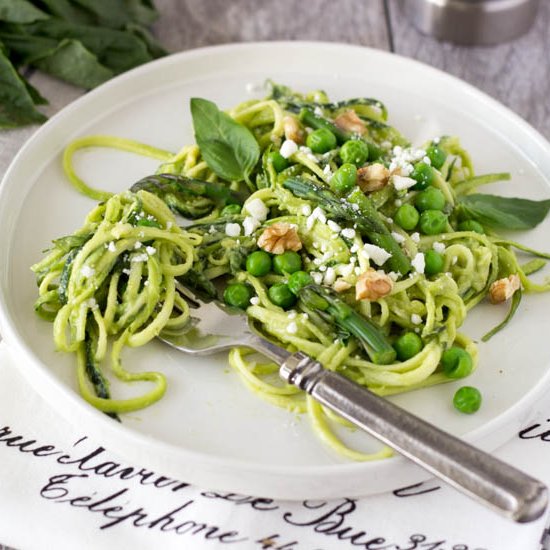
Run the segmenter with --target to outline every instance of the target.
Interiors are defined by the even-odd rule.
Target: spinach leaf
[[[82,45],[81,41],[75,40],[62,40],[54,50],[50,51],[41,59],[36,60],[34,64],[37,68],[73,84],[88,89],[90,89],[106,81],[114,76],[114,72],[99,63],[96,57]]]
[[[69,0],[41,0],[41,3],[44,7],[44,9],[54,16],[69,22],[77,24],[94,24],[95,21],[93,16],[88,12],[75,5]]]
[[[210,168],[221,178],[230,181],[248,181],[248,177],[259,159],[260,153],[259,145],[251,132],[244,126],[235,121],[228,115],[219,110],[213,102],[200,98],[191,98],[191,109],[196,141],[200,148],[202,156]]]
[[[2,48],[0,48],[0,128],[12,128],[24,125],[44,122],[47,117],[35,109],[33,98],[27,89],[25,82],[17,72],[12,64],[4,53]]]
[[[517,230],[533,228],[545,218],[550,208],[550,199],[540,201],[518,198],[511,198],[485,194],[473,194],[460,197],[456,208],[460,218],[476,220],[484,226],[493,228]]]
[[[49,15],[33,5],[32,3],[27,0],[0,0],[0,21],[3,21],[13,23],[30,23],[39,20],[48,19]]]

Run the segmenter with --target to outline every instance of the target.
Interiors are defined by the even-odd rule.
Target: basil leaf
[[[485,194],[473,194],[458,198],[457,208],[459,216],[464,219],[476,220],[484,226],[495,228],[515,230],[528,229],[535,227],[545,218],[550,208],[550,199],[540,201],[518,198],[511,198]]]
[[[238,181],[247,180],[258,160],[260,155],[260,148],[252,133],[244,126],[235,121],[228,115],[219,110],[213,102],[200,98],[191,98],[191,109],[196,141],[201,150],[202,157],[211,169],[221,178],[230,181]]]

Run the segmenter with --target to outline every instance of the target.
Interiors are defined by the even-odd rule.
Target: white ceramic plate
[[[550,196],[550,145],[517,116],[471,86],[422,64],[383,52],[342,45],[296,42],[234,45],[191,51],[165,58],[121,76],[70,105],[41,128],[17,156],[0,187],[0,303],[0,331],[11,347],[19,353],[21,369],[36,390],[79,428],[130,461],[205,487],[291,499],[365,495],[419,481],[428,474],[399,457],[376,463],[348,463],[324,448],[309,428],[308,421],[267,404],[251,394],[227,368],[225,357],[192,360],[155,341],[143,349],[124,351],[124,361],[133,369],[155,368],[165,373],[170,384],[165,399],[151,407],[127,416],[120,425],[83,402],[75,388],[74,357],[54,352],[50,325],[34,316],[33,307],[37,289],[30,268],[53,238],[74,232],[94,203],[70,187],[61,170],[61,150],[75,137],[93,134],[124,136],[175,151],[193,139],[188,105],[190,96],[203,96],[226,108],[251,96],[246,91],[247,83],[262,84],[268,77],[302,91],[323,88],[334,100],[364,95],[380,98],[389,107],[390,121],[416,144],[440,134],[458,135],[472,154],[478,172],[511,171],[513,182],[498,186],[497,193],[537,199]],[[396,397],[394,401],[445,429],[490,451],[513,435],[539,394],[549,387],[550,294],[526,298],[510,327],[487,344],[480,344],[480,367],[468,382],[482,389],[484,407],[472,417],[453,411],[450,400],[459,382]],[[90,149],[77,155],[77,171],[95,186],[118,192],[157,168],[155,162],[124,153]],[[482,306],[472,314],[464,330],[475,339],[499,321],[505,313],[504,307]],[[536,247],[549,249],[548,234],[549,222],[518,238]],[[376,449],[376,443],[360,432],[345,436],[362,448]]]

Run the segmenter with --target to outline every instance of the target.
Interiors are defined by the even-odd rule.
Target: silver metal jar
[[[402,7],[406,15],[418,30],[439,39],[465,45],[489,45],[511,40],[518,37],[527,31],[535,20],[539,0],[402,0]]]

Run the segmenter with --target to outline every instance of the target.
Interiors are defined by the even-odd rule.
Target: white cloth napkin
[[[368,498],[297,502],[279,501],[205,490],[178,480],[162,478],[162,472],[140,471],[140,464],[131,464],[101,446],[103,442],[90,439],[53,410],[28,384],[18,371],[24,367],[2,342],[0,346],[0,543],[20,549],[49,548],[58,550],[103,549],[216,549],[220,548],[282,550],[340,550],[356,548],[370,550],[541,550],[546,517],[531,524],[519,525],[504,519],[434,480]],[[497,455],[550,484],[550,397],[539,404],[535,417]]]

